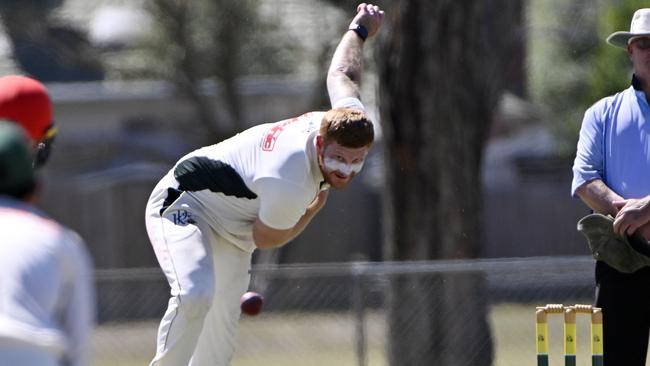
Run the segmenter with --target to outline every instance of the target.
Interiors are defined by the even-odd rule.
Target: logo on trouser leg
[[[185,226],[191,224],[195,224],[196,222],[193,218],[191,213],[189,211],[183,210],[177,210],[179,211],[172,212],[171,215],[171,219],[174,224],[177,225]]]

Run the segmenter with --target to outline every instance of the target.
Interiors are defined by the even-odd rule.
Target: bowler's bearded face
[[[341,189],[346,187],[354,176],[355,176],[361,171],[370,147],[368,146],[357,148],[351,148],[342,146],[335,141],[326,145],[322,145],[319,149],[319,163],[325,182],[335,189]]]

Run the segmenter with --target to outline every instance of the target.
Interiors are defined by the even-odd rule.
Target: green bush
[[[605,40],[612,32],[620,30],[629,30],[630,20],[635,10],[639,8],[638,2],[631,0],[625,0],[609,3],[593,1],[575,0],[569,2],[557,0],[531,2],[529,14],[532,23],[529,47],[531,61],[529,66],[530,76],[530,91],[532,100],[544,107],[549,125],[556,137],[557,154],[563,156],[574,156],[578,134],[584,113],[587,108],[600,99],[629,87],[631,78],[631,67],[625,50],[607,44]]]

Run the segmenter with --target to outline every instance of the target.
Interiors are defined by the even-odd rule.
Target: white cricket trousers
[[[157,258],[171,288],[171,295],[166,312],[159,325],[156,354],[149,366],[225,366],[230,365],[239,324],[240,312],[239,298],[248,288],[250,277],[249,272],[252,254],[244,251],[220,237],[207,225],[194,222],[174,223],[171,215],[180,213],[172,209],[168,209],[161,218],[158,212],[159,208],[148,206],[146,216],[147,231]]]

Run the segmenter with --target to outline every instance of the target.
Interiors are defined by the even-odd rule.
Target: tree
[[[380,111],[384,136],[386,173],[385,258],[395,261],[472,258],[480,256],[481,232],[481,161],[492,118],[505,84],[505,72],[523,61],[512,50],[521,50],[521,2],[507,1],[402,0],[394,2],[388,13],[378,52]],[[390,359],[392,365],[491,365],[492,347],[487,317],[484,277],[479,273],[396,278],[392,285],[390,328]]]
[[[532,99],[547,110],[549,124],[555,134],[557,155],[571,159],[575,158],[575,150],[579,131],[585,110],[599,99],[624,89],[630,85],[630,63],[626,52],[605,42],[607,36],[616,30],[628,30],[633,12],[639,8],[638,1],[628,0],[613,2],[602,2],[582,0],[548,0],[533,3],[534,8],[531,12],[532,22],[538,23],[541,30],[530,38],[531,65],[531,91]]]
[[[578,96],[576,105],[583,112],[597,100],[620,91],[630,86],[631,78],[631,63],[625,50],[606,43],[606,37],[615,31],[622,30],[629,30],[630,22],[634,13],[639,7],[638,1],[626,0],[613,3],[607,2],[603,4],[596,17],[598,31],[593,33],[595,47],[590,52],[590,62],[580,62],[583,60],[573,60],[586,68],[586,86]],[[581,119],[577,121],[571,121],[577,129],[581,123]],[[577,134],[573,136],[575,142],[577,138]]]
[[[258,0],[199,0],[190,2],[174,0],[154,0],[147,3],[147,9],[155,25],[155,30],[146,44],[141,71],[129,70],[129,74],[152,76],[171,81],[180,93],[194,105],[201,128],[202,143],[212,143],[243,129],[240,96],[237,89],[238,80],[245,75],[270,73],[281,74],[290,72],[294,65],[290,56],[293,50],[290,37],[277,37],[274,24],[263,20],[258,11]],[[213,99],[209,99],[210,86],[220,89],[224,102],[216,107]],[[229,130],[223,120],[224,116],[231,121]]]
[[[91,45],[86,34],[75,26],[58,22],[56,18],[51,15],[62,4],[63,0],[29,0],[27,1],[0,1],[0,15],[7,35],[11,43],[13,55],[17,65],[22,71],[39,80],[45,82],[102,80],[105,75],[99,60],[99,55]]]

